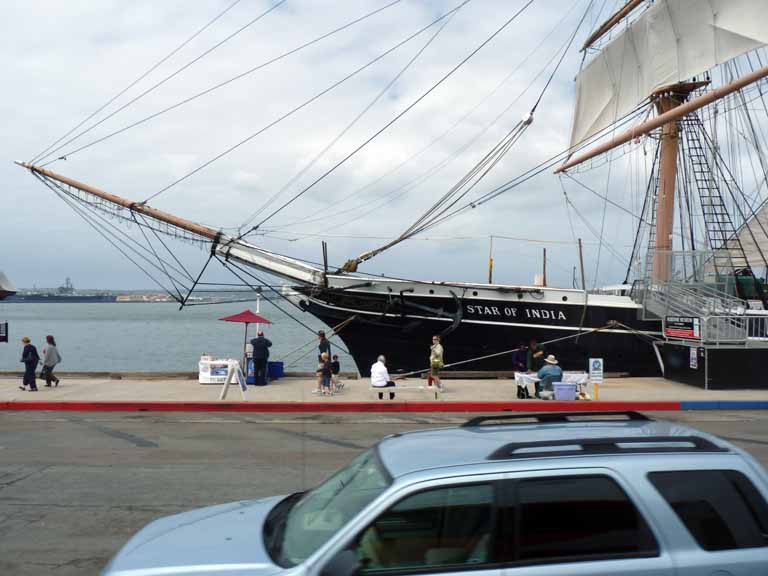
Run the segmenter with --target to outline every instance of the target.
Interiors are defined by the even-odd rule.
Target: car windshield
[[[369,450],[357,457],[346,467],[340,470],[318,487],[308,493],[287,513],[279,555],[282,562],[288,565],[294,565],[303,561],[327,541],[352,518],[386,489],[390,482],[389,476],[380,463],[374,450]]]

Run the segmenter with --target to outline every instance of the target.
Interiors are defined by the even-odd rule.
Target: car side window
[[[703,550],[714,551],[768,546],[768,505],[749,479],[741,473],[733,470],[692,470],[688,471],[656,472],[649,473],[648,478],[669,504]]]
[[[516,513],[519,514],[516,544],[514,548],[515,561],[527,563],[567,562],[642,556],[658,556],[658,545],[645,520],[622,488],[611,478],[604,476],[568,476],[527,479],[516,483],[517,501]]]
[[[446,567],[453,569],[470,568],[486,565],[493,560],[492,544],[494,521],[494,485],[487,483],[436,488],[423,491],[406,497],[377,518],[356,540],[355,550],[366,574],[396,572],[407,570]]]

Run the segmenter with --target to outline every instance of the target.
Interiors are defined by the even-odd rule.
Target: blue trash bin
[[[246,383],[249,385],[255,385],[256,381],[255,374],[255,366],[252,354],[252,352],[246,352]]]
[[[284,376],[284,363],[280,361],[269,361],[267,369],[268,375],[270,380],[273,380],[281,378]]]

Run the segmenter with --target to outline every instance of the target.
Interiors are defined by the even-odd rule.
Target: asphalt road
[[[311,487],[385,435],[401,431],[460,423],[465,418],[446,414],[397,415],[361,414],[221,414],[0,412],[0,573],[18,576],[49,574],[58,576],[98,574],[113,553],[137,530],[154,518],[205,505],[296,491]],[[768,412],[722,412],[658,413],[658,417],[682,421],[727,438],[748,450],[768,468]]]

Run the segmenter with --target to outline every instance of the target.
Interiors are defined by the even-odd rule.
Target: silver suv
[[[117,555],[103,573],[110,576],[209,575],[243,576],[280,574],[310,576],[396,575],[423,574],[496,576],[539,575],[755,576],[768,573],[768,484],[765,471],[746,452],[714,436],[675,423],[655,421],[635,412],[589,412],[476,417],[461,426],[390,435],[312,491],[290,495],[209,507],[157,520],[135,535]]]

